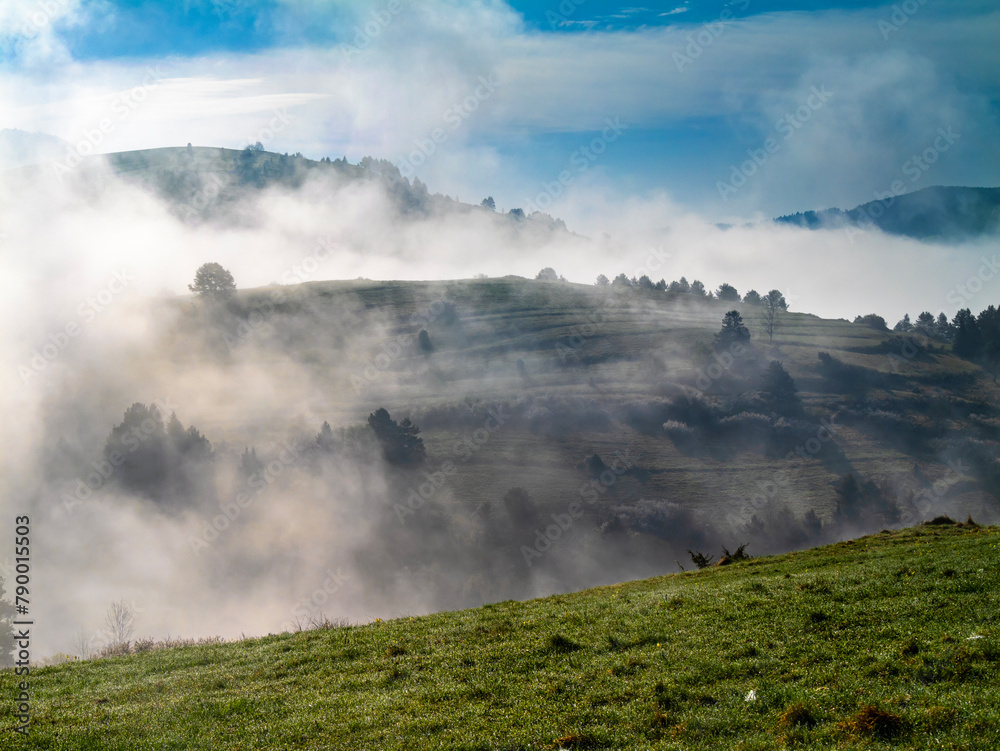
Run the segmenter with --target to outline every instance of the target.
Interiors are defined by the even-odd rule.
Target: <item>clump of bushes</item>
[[[750,559],[750,556],[745,551],[748,543],[744,543],[737,548],[734,552],[730,552],[726,547],[722,546],[722,556],[715,565],[719,566],[728,565],[735,562]],[[707,556],[698,551],[687,550],[688,553],[693,563],[700,569],[705,568],[713,564],[714,556]]]

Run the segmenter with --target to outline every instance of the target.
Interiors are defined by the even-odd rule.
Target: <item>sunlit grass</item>
[[[33,721],[28,739],[16,738],[6,720],[0,739],[2,748],[57,749],[504,749],[605,748],[704,749],[840,748],[987,749],[1000,734],[1000,647],[1000,530],[946,525],[882,534],[817,549],[525,602],[503,602],[471,610],[225,644],[183,648],[40,669],[32,677]],[[16,678],[8,671],[0,674],[2,696],[13,696]]]

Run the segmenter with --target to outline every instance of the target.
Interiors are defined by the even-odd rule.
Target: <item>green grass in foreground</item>
[[[822,548],[526,602],[505,602],[476,609],[325,631],[316,631],[44,668],[32,675],[33,722],[27,740],[15,735],[8,710],[4,714],[0,747],[39,749],[506,749],[607,748],[696,749],[846,748],[995,749],[1000,741],[1000,628],[1000,529],[937,525],[878,535]],[[0,673],[0,694],[9,708],[16,692],[13,674]]]

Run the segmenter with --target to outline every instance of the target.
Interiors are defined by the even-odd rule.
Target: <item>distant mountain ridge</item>
[[[818,211],[809,211],[778,217],[773,222],[811,229],[854,228],[861,230],[876,228],[886,233],[923,240],[959,240],[1000,233],[1000,188],[959,187],[933,186],[911,193],[894,196],[866,203],[846,211],[835,208]]]
[[[325,175],[338,184],[367,181],[381,184],[402,215],[417,218],[436,212],[451,214],[482,212],[492,217],[498,228],[541,239],[554,233],[584,239],[569,231],[562,220],[541,212],[527,213],[518,207],[502,213],[478,204],[467,204],[449,196],[431,192],[418,178],[408,179],[389,161],[366,156],[356,164],[349,163],[346,158],[313,160],[298,154],[281,154],[250,147],[241,150],[215,147],[189,147],[164,147],[84,157],[71,163],[53,159],[44,164],[25,165],[11,171],[25,175],[50,174],[58,178],[79,169],[85,173],[105,163],[117,176],[164,199],[178,216],[186,220],[200,221],[223,213],[248,194],[274,186],[299,188],[313,175]]]

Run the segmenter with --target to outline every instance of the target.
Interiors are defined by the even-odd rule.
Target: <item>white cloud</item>
[[[784,196],[842,203],[845,194],[869,197],[869,187],[898,172],[907,149],[948,119],[967,123],[961,150],[954,151],[955,170],[941,175],[985,175],[1000,138],[1000,124],[991,103],[1000,99],[1000,49],[991,41],[1000,31],[1000,12],[953,20],[925,7],[885,43],[876,25],[886,9],[763,15],[722,24],[714,35],[698,23],[629,32],[550,35],[524,29],[520,16],[504,5],[484,3],[425,5],[408,3],[359,48],[349,46],[274,50],[254,55],[215,55],[203,58],[59,64],[42,69],[27,66],[0,79],[0,97],[8,106],[2,126],[49,132],[73,142],[98,123],[111,103],[143,82],[145,68],[160,66],[165,76],[144,104],[117,125],[102,151],[187,143],[236,147],[267,124],[272,108],[288,108],[297,119],[272,145],[277,150],[359,158],[364,153],[399,160],[442,124],[448,111],[474,93],[478,77],[495,73],[503,85],[439,145],[430,170],[435,189],[448,192],[469,182],[469,167],[462,161],[496,153],[489,144],[517,140],[530,149],[539,133],[599,130],[608,116],[617,116],[634,129],[663,129],[703,118],[730,120],[734,142],[716,144],[715,151],[739,154],[765,138],[786,107],[795,106],[812,85],[823,83],[838,94],[728,207],[747,214]],[[690,55],[691,38],[712,40],[680,71],[674,54]],[[378,3],[352,6],[360,22]],[[855,153],[854,165],[840,154]]]

